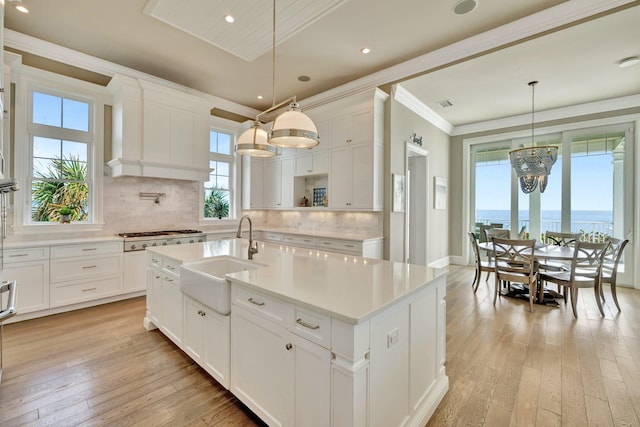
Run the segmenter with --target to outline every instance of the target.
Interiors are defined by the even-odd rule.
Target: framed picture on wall
[[[392,174],[393,182],[393,189],[392,212],[404,212],[405,206],[405,176],[397,174]]]
[[[446,209],[447,205],[447,179],[442,177],[434,177],[434,209],[441,210]]]

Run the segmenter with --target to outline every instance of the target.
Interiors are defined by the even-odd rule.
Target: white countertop
[[[443,270],[420,266],[305,249],[295,248],[259,243],[259,253],[254,255],[253,261],[266,266],[227,275],[231,281],[271,295],[286,301],[311,308],[350,323],[359,323],[419,290],[446,272]],[[146,249],[181,263],[211,257],[226,255],[247,259],[248,239],[234,239],[192,244],[150,248]]]

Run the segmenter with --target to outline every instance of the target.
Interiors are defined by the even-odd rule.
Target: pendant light
[[[301,112],[295,96],[275,105],[275,76],[276,62],[275,58],[276,46],[276,0],[273,0],[272,41],[272,80],[273,98],[272,107],[257,115],[253,126],[242,134],[238,139],[236,147],[236,152],[241,155],[246,155],[258,157],[267,157],[274,156],[277,151],[276,147],[311,148],[319,144],[319,138],[316,126],[310,118]],[[268,133],[261,128],[260,116],[269,113],[286,104],[290,102],[288,111],[278,116],[274,121],[271,131]]]
[[[534,81],[527,83],[532,89],[532,103],[531,148],[526,147],[514,150],[509,153],[511,164],[519,180],[522,191],[526,194],[530,193],[536,189],[539,184],[541,194],[545,191],[548,181],[548,176],[553,165],[557,161],[558,149],[556,146],[535,146],[534,139],[535,86],[539,81]]]

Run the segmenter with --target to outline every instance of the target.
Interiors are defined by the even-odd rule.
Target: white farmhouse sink
[[[228,256],[221,256],[188,263],[181,265],[181,269],[180,286],[183,293],[187,295],[223,315],[230,314],[230,282],[225,279],[225,275],[228,274],[261,267],[265,265],[250,261]]]

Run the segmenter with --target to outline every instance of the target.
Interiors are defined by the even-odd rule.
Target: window
[[[91,121],[93,106],[91,101],[75,98],[69,94],[62,94],[40,88],[29,90],[30,113],[28,122],[30,149],[30,161],[28,167],[28,178],[31,190],[30,197],[30,216],[28,222],[35,223],[59,222],[60,218],[60,209],[64,207],[71,208],[71,221],[85,222],[91,219],[90,198],[93,190],[90,178],[90,154],[92,147],[92,125]]]
[[[232,217],[234,212],[233,199],[233,166],[234,162],[233,145],[233,135],[229,133],[214,130],[210,130],[210,148],[209,161],[210,169],[209,180],[204,183],[204,218],[209,219],[219,218],[219,219]]]

